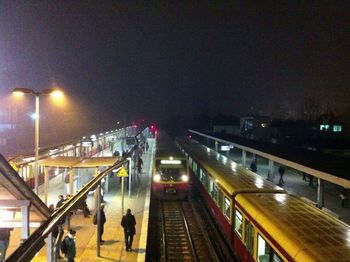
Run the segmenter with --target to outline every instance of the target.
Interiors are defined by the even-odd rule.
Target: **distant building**
[[[270,128],[271,124],[271,118],[266,116],[246,116],[240,118],[240,134],[245,137],[256,140],[260,140],[269,141],[271,140],[271,132]]]
[[[246,116],[240,118],[240,135],[247,138],[260,141],[264,141],[315,150],[343,149],[349,147],[350,141],[345,138],[344,133],[344,124],[338,120],[336,118],[331,112],[327,114],[323,114],[316,120],[279,120],[264,116]]]
[[[5,102],[3,102],[0,108],[0,153],[5,154],[6,154],[11,151],[11,145],[14,144],[10,142],[12,142],[16,139],[13,135],[17,127],[19,122],[18,117],[18,110],[8,105],[7,106]]]
[[[329,112],[331,113],[323,114],[319,117],[318,123],[319,127],[319,132],[320,130],[321,134],[330,134],[334,136],[336,136],[344,134],[344,124],[335,117],[333,113]]]
[[[233,134],[237,135],[240,133],[239,118],[235,116],[228,116],[221,115],[214,117],[212,120],[212,130],[214,133],[218,133]]]

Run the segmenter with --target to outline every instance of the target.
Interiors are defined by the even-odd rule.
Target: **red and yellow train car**
[[[158,198],[163,199],[182,199],[187,198],[189,189],[189,179],[187,158],[175,144],[173,140],[164,132],[161,131],[157,133],[156,140],[156,152],[153,164],[152,193]]]
[[[193,184],[194,194],[198,194],[203,200],[234,253],[242,261],[273,261],[277,262],[284,261],[350,261],[350,230],[349,226],[298,198],[290,195],[281,188],[214,151],[189,138],[178,138],[177,142],[188,158],[193,177]]]

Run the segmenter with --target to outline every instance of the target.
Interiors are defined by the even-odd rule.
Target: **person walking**
[[[279,186],[283,186],[284,184],[283,175],[284,177],[285,170],[284,166],[280,166],[278,170],[278,171],[280,175],[279,183],[278,184]]]
[[[254,158],[250,166],[251,171],[253,172],[257,172],[257,160],[258,159]]]
[[[137,163],[137,168],[138,174],[141,174],[142,171],[143,161],[141,157],[139,157]]]
[[[99,226],[100,234],[99,239],[100,237],[100,242],[102,243],[106,242],[102,239],[103,232],[104,234],[104,225],[106,221],[106,218],[104,210],[105,205],[102,202],[100,210],[100,224],[97,226]]]
[[[121,225],[124,229],[125,243],[126,247],[126,251],[130,252],[132,251],[132,247],[133,237],[134,236],[136,232],[135,228],[136,222],[134,215],[131,214],[131,209],[127,209],[127,211],[126,215],[123,216],[121,223]]]
[[[74,259],[76,255],[76,250],[75,237],[76,231],[75,231],[72,229],[71,228],[68,234],[64,239],[62,245],[66,246],[65,247],[66,252],[65,254],[66,258],[67,256],[68,262],[74,262]]]

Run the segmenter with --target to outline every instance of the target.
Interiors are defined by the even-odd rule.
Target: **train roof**
[[[210,149],[191,139],[183,138],[177,138],[177,143],[197,162],[216,179],[217,183],[231,196],[241,192],[286,192],[283,189],[264,179],[260,176],[252,172],[241,165]]]
[[[284,194],[239,194],[236,198],[237,203],[247,211],[258,224],[260,224],[277,243],[282,246],[295,261],[349,261],[350,255],[350,226],[335,218],[321,210],[292,195]]]
[[[157,134],[156,141],[156,158],[161,159],[159,158],[164,158],[168,159],[170,156],[174,158],[179,158],[186,159],[185,155],[183,153],[176,145],[173,139],[169,136],[163,131],[159,131]]]

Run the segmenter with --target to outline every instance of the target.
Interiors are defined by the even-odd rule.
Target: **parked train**
[[[195,192],[200,195],[232,250],[240,261],[278,262],[285,261],[350,261],[350,226],[337,219],[297,197],[289,194],[282,189],[240,165],[228,159],[224,156],[188,138],[178,138],[176,141],[188,158],[194,185]]]
[[[162,131],[158,131],[156,138],[156,151],[153,164],[152,193],[158,198],[163,199],[183,199],[187,198],[189,189],[189,175],[188,162],[186,157],[176,145],[174,141],[165,133]]]

